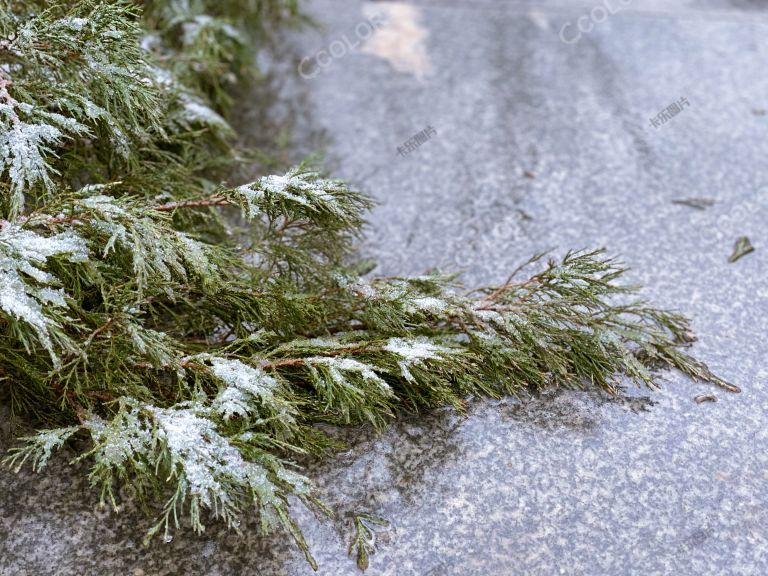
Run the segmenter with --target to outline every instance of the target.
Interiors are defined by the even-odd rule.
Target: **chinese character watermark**
[[[657,129],[668,122],[683,111],[686,107],[690,107],[690,103],[686,97],[681,97],[679,100],[673,103],[668,106],[654,117],[650,119],[650,124],[652,127]]]
[[[418,148],[432,138],[432,137],[437,135],[436,130],[429,124],[425,129],[414,135],[397,148],[398,154],[403,158]]]

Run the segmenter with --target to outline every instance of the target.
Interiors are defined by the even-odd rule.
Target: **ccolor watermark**
[[[561,29],[559,36],[562,42],[568,44],[576,44],[586,34],[591,33],[596,24],[602,24],[611,16],[620,12],[633,1],[631,0],[603,0],[603,2],[594,6],[588,13],[578,18],[575,23],[572,21],[566,22]]]
[[[354,30],[354,39],[350,40],[346,34],[333,41],[326,47],[320,50],[313,56],[303,58],[298,67],[298,72],[303,79],[311,79],[328,68],[336,61],[357,50],[372,36],[375,31],[384,27],[387,22],[383,15],[375,14],[368,19],[357,24]]]

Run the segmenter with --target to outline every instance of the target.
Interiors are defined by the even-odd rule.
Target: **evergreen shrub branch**
[[[247,511],[256,510],[265,533],[282,526],[315,564],[289,509],[290,495],[327,514],[295,462],[304,455],[324,455],[336,445],[316,424],[385,426],[397,413],[450,405],[461,411],[468,396],[525,395],[547,388],[598,388],[613,393],[623,378],[654,388],[654,368],[671,366],[694,378],[737,391],[684,351],[693,339],[686,318],[645,304],[621,279],[626,269],[601,251],[569,253],[559,260],[532,259],[530,277],[518,270],[502,285],[465,293],[454,276],[436,274],[406,278],[367,278],[359,274],[352,255],[370,200],[304,165],[236,187],[224,183],[239,159],[226,116],[229,87],[249,74],[248,51],[259,24],[297,15],[294,1],[262,0],[231,2],[157,0],[144,2],[78,0],[56,3],[6,0],[0,4],[0,389],[13,413],[43,427],[10,452],[5,461],[17,470],[26,463],[42,471],[55,450],[70,444],[90,466],[90,479],[104,503],[117,508],[116,487],[124,486],[158,513],[148,536],[161,532],[168,538],[184,514],[197,532],[212,518],[237,528]]]

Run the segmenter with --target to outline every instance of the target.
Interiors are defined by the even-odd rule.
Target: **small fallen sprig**
[[[749,238],[745,236],[742,236],[736,241],[732,255],[728,258],[730,263],[734,263],[746,255],[751,253],[755,250]]]
[[[376,549],[376,527],[388,527],[390,523],[386,520],[366,513],[362,513],[354,516],[353,520],[355,531],[347,553],[351,556],[355,554],[358,568],[363,571],[368,570],[370,555],[374,554]]]

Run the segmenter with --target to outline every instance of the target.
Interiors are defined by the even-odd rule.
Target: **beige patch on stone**
[[[528,13],[528,17],[536,27],[543,31],[547,31],[550,29],[550,25],[549,18],[546,13],[537,10],[533,10]]]
[[[362,51],[388,61],[396,71],[412,75],[421,81],[432,73],[432,66],[425,44],[429,33],[420,23],[420,10],[416,6],[394,2],[368,2],[363,7],[363,13],[368,19],[378,16],[384,20],[384,25],[376,30],[363,46]]]

